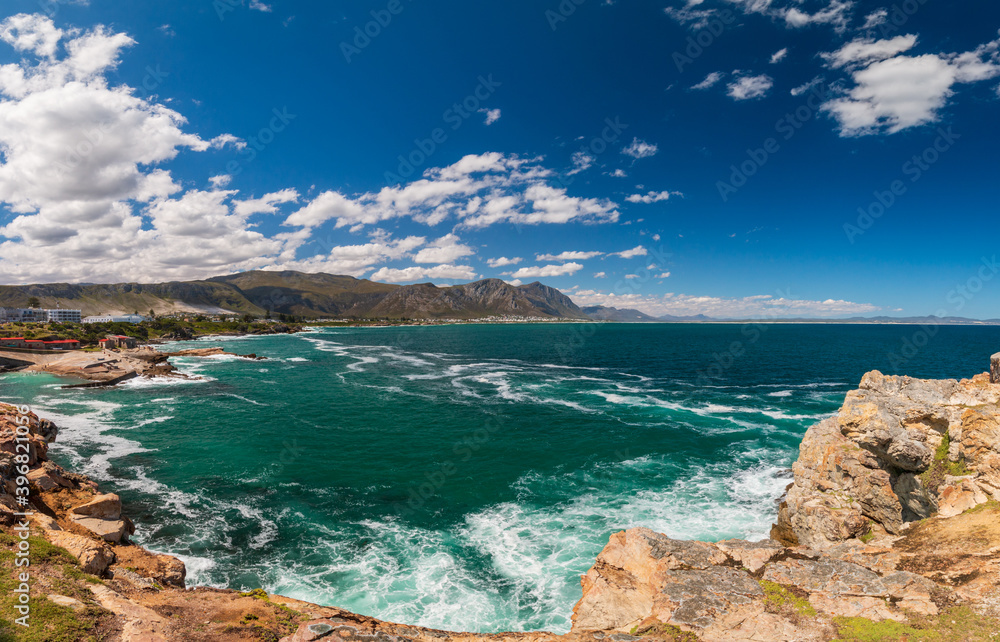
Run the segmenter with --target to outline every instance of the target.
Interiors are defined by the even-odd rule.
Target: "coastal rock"
[[[755,542],[749,542],[745,540],[726,540],[716,543],[717,547],[730,558],[752,573],[756,573],[769,562],[784,552],[786,547],[771,538]]]
[[[115,556],[109,547],[86,537],[63,531],[50,530],[45,532],[45,537],[53,544],[65,549],[78,560],[83,570],[88,573],[95,575],[102,575],[110,564],[114,562]]]
[[[109,493],[97,496],[87,503],[71,508],[70,513],[77,515],[100,519],[111,520],[120,520],[122,507],[120,499],[118,495]]]
[[[74,523],[108,542],[119,542],[128,534],[134,533],[134,526],[130,528],[130,523],[123,520],[103,519],[79,516],[72,516],[71,518]]]
[[[1000,494],[1000,386],[990,384],[983,375],[960,381],[951,380],[935,381],[883,375],[876,370],[863,376],[859,389],[848,393],[839,414],[808,429],[793,468],[795,480],[784,498],[772,536],[784,543],[825,549],[867,533],[874,525],[891,534],[902,534],[907,524],[935,515],[952,516]],[[971,477],[951,483],[944,482],[951,471],[971,471]]]

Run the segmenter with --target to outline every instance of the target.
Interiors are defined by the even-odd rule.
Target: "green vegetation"
[[[866,544],[875,538],[875,534],[873,528],[873,523],[869,520],[867,531],[862,535],[859,538],[862,542]]]
[[[12,548],[20,539],[2,532],[0,556],[0,642],[98,642],[104,637],[98,631],[100,620],[110,614],[93,603],[91,593],[77,579],[75,572],[85,576],[75,565],[75,561],[66,550],[53,545],[41,538],[30,537],[32,566],[31,573],[30,627],[26,628],[14,623],[20,615],[15,609],[19,594],[13,591],[19,587],[18,573],[25,569],[15,567]],[[44,590],[77,599],[85,603],[85,608],[79,611],[59,605],[39,594],[35,583],[44,574],[50,585]],[[53,564],[62,564],[63,573],[58,573]]]
[[[932,464],[927,471],[921,473],[920,478],[923,485],[932,495],[936,495],[939,488],[944,482],[945,476],[963,476],[971,473],[966,467],[964,461],[952,462],[947,458],[951,444],[949,435],[945,433],[941,442],[936,450]]]
[[[835,617],[834,623],[838,631],[838,638],[833,642],[897,642],[905,640],[909,642],[972,642],[996,640],[1000,625],[1000,620],[982,615],[965,606],[958,606],[942,611],[939,615],[932,617],[913,616],[910,623],[905,624],[889,620],[879,622],[857,617]]]
[[[647,637],[652,637],[669,642],[697,642],[698,638],[695,634],[685,631],[674,625],[662,623],[657,623],[640,628],[637,626],[631,629],[630,634],[634,636]]]
[[[807,599],[795,595],[787,588],[779,584],[766,580],[760,580],[759,584],[765,593],[765,608],[771,612],[791,612],[798,615],[810,617],[816,616],[817,612]]]
[[[192,338],[203,335],[233,333],[263,333],[273,330],[275,324],[262,322],[249,314],[237,319],[215,320],[199,315],[194,317],[174,318],[160,317],[137,324],[125,323],[91,323],[87,324],[35,323],[9,323],[0,325],[0,335],[45,340],[77,339],[84,349],[95,351],[99,349],[99,341],[110,335],[121,335],[134,338],[142,342],[164,338]],[[299,318],[280,315],[290,322],[298,322]]]
[[[1000,501],[991,499],[984,503],[967,510],[964,514],[974,514],[985,511],[1000,512]]]

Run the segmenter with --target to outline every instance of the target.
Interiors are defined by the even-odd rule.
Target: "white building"
[[[58,309],[49,309],[45,310],[48,322],[67,323],[81,323],[82,311],[80,310]]]
[[[96,316],[89,316],[82,319],[82,323],[130,323],[137,324],[146,320],[146,318],[140,315],[98,315]]]

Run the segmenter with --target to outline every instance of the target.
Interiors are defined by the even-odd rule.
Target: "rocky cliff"
[[[582,581],[582,597],[574,609],[572,632],[561,636],[548,633],[473,634],[436,631],[378,620],[264,593],[209,589],[184,590],[184,566],[172,557],[150,553],[127,542],[133,527],[116,496],[97,492],[96,484],[47,461],[47,448],[58,432],[52,423],[30,414],[25,476],[31,488],[33,569],[32,590],[43,635],[24,639],[138,641],[279,639],[285,642],[350,639],[434,642],[493,640],[536,642],[655,639],[680,641],[905,640],[996,640],[1000,631],[1000,387],[982,374],[968,380],[929,381],[868,373],[838,413],[807,431],[771,539],[756,542],[729,540],[713,543],[675,540],[642,527],[614,534]],[[0,404],[0,472],[6,493],[0,493],[0,521],[3,525],[0,564],[8,576],[18,547],[16,489],[16,408]],[[0,596],[0,640],[9,631],[22,635],[13,625],[13,599]]]

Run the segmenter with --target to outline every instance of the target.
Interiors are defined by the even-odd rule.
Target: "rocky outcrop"
[[[864,375],[859,389],[848,393],[839,414],[810,428],[801,444],[799,457],[793,467],[795,478],[779,511],[779,520],[771,536],[783,541],[823,549],[877,528],[898,536],[908,524],[937,514],[952,516],[1000,495],[1000,386],[990,384],[984,374],[969,380],[920,380],[907,377],[885,376],[876,371]]]

